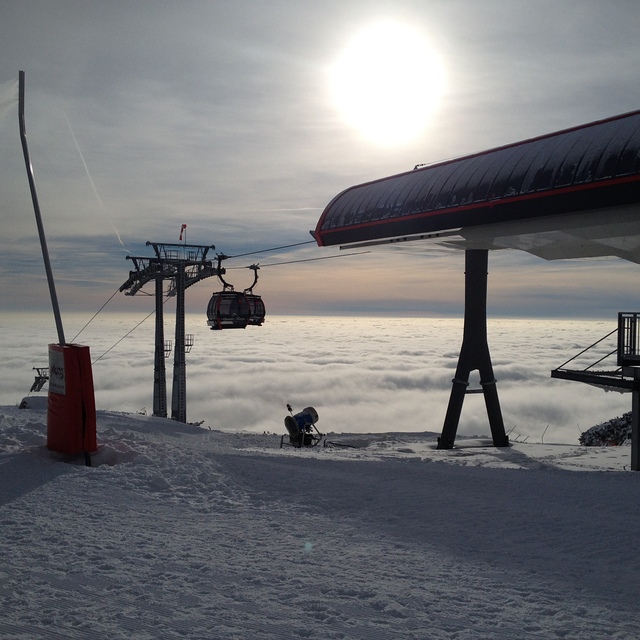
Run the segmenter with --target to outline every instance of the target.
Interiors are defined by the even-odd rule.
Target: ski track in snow
[[[0,407],[0,636],[7,639],[92,638],[339,639],[598,638],[637,638],[640,561],[635,551],[640,493],[637,474],[625,472],[630,449],[592,449],[555,445],[520,445],[498,450],[472,439],[452,451],[436,451],[434,434],[344,434],[331,438],[356,445],[354,449],[279,450],[280,435],[218,432],[145,416],[98,412],[99,450],[90,469],[46,449],[46,413]]]

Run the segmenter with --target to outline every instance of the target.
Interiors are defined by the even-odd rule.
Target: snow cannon
[[[293,416],[300,431],[311,431],[311,427],[317,423],[319,419],[317,411],[312,407],[307,407],[300,412],[293,415]]]
[[[307,407],[298,413],[294,414],[291,406],[287,403],[287,408],[291,415],[287,416],[284,421],[288,436],[288,444],[295,447],[305,447],[317,445],[322,439],[324,434],[320,433],[315,425],[319,418],[317,411],[312,407]],[[283,435],[280,442],[281,449],[285,441],[286,435]]]

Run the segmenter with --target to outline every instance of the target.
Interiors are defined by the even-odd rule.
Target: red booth
[[[47,447],[51,450],[62,453],[74,455],[97,451],[96,432],[96,417],[93,381],[89,346],[74,344],[49,344],[49,381],[47,427]]]

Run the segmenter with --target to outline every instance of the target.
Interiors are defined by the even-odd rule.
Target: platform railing
[[[572,357],[557,368],[551,371],[551,378],[570,380],[586,383],[606,390],[631,391],[633,387],[633,379],[626,376],[628,369],[616,363],[619,352],[618,339],[615,334],[619,331],[618,326],[604,336]],[[616,347],[610,350],[612,342]]]
[[[618,366],[624,367],[629,366],[640,366],[640,312],[618,312],[618,335],[617,358]]]
[[[565,370],[569,364],[577,360],[582,356],[588,353],[594,353],[595,348],[602,344],[606,340],[615,334],[619,330],[616,328],[592,344],[585,348],[558,367],[557,370]],[[585,371],[592,370],[597,365],[603,362],[603,361],[617,353],[619,347],[615,347],[617,348],[611,351],[607,351],[595,361],[591,362],[586,366],[582,367],[579,371]]]
[[[631,470],[640,472],[640,312],[619,312],[617,328],[592,345],[575,356],[556,369],[551,372],[551,377],[582,382],[607,390],[632,393],[631,462]],[[617,349],[607,355],[616,355],[618,371],[601,372],[595,371],[591,368],[601,362],[609,356],[605,355],[596,362],[581,370],[567,369],[567,365],[588,352],[616,332]]]

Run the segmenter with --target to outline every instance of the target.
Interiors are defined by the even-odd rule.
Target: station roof
[[[437,163],[351,187],[334,197],[325,209],[313,233],[319,245],[352,245],[427,239],[458,248],[521,249],[548,259],[613,255],[640,263],[640,110],[455,159]]]

